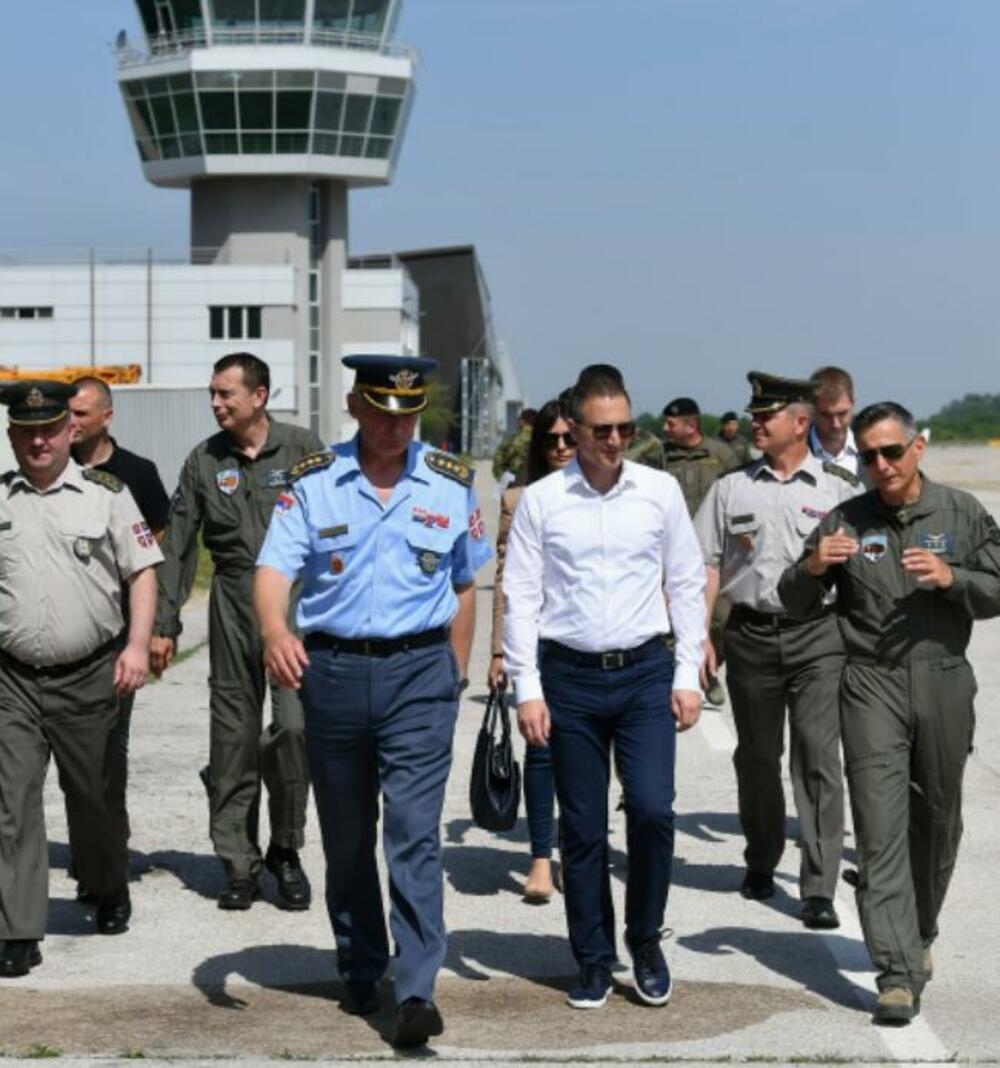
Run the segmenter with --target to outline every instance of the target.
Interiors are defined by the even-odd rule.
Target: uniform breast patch
[[[215,477],[215,482],[219,490],[225,495],[230,496],[235,492],[239,485],[240,481],[240,472],[236,467],[222,470],[216,472]]]
[[[441,558],[441,554],[428,550],[423,550],[416,556],[421,569],[426,574],[434,574],[438,569]]]
[[[808,517],[819,520],[823,520],[829,514],[827,510],[818,509],[804,504],[801,508],[801,512]]]
[[[443,514],[434,513],[421,506],[413,506],[411,518],[414,522],[418,522],[429,528],[448,529],[450,525],[450,516]]]
[[[263,479],[263,484],[265,488],[281,488],[286,485],[288,478],[288,469],[272,469],[267,472]]]
[[[954,536],[949,533],[930,534],[921,534],[918,539],[918,546],[935,555],[947,555],[954,552]]]
[[[887,549],[888,541],[887,535],[883,534],[865,535],[861,541],[861,552],[865,560],[870,563],[875,564],[879,563],[884,557]]]

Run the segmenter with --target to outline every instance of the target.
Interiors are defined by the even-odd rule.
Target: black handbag
[[[473,821],[481,828],[492,831],[508,831],[516,824],[521,790],[521,770],[513,752],[510,717],[505,687],[500,687],[489,694],[482,724],[477,740],[470,778],[470,804]]]

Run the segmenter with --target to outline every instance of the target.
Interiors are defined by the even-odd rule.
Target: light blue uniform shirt
[[[324,469],[307,472],[279,497],[257,562],[302,583],[296,618],[301,633],[321,632],[344,638],[393,638],[448,625],[458,609],[454,585],[468,584],[492,554],[473,488],[431,469],[425,459],[432,451],[422,444],[410,443],[405,469],[385,506],[359,466],[357,437],[351,441],[331,447],[336,460]]]

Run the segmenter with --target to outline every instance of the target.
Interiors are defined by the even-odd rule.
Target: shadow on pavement
[[[491,979],[490,972],[500,972],[519,977],[548,988],[562,990],[566,989],[570,976],[575,976],[577,971],[566,936],[549,935],[478,929],[449,930],[448,949],[445,966],[461,978],[482,981]]]
[[[740,953],[753,958],[776,974],[784,976],[812,992],[847,1009],[858,1012],[869,1012],[864,1007],[870,1000],[869,992],[847,979],[837,970],[828,954],[827,945],[831,939],[847,944],[853,954],[859,943],[840,935],[820,935],[810,932],[780,932],[739,927],[717,927],[698,934],[681,936],[676,941],[687,950],[717,956]]]

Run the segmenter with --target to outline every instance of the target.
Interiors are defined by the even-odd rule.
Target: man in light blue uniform
[[[474,622],[474,573],[492,556],[467,464],[412,441],[418,415],[427,404],[424,375],[437,361],[393,356],[352,356],[342,361],[357,372],[347,407],[360,426],[355,439],[306,458],[290,470],[290,490],[279,497],[258,562],[254,599],[265,647],[265,664],[280,684],[301,689],[306,713],[307,746],[327,862],[327,903],[352,1010],[366,1015],[379,1007],[378,982],[388,966],[389,950],[375,855],[379,790],[383,798],[384,846],[390,881],[390,927],[395,944],[396,1046],[420,1046],[444,1027],[432,998],[435,977],[445,957],[442,861],[439,828],[460,692],[464,689]],[[297,613],[301,643],[285,624],[289,590],[297,579],[303,583]]]

